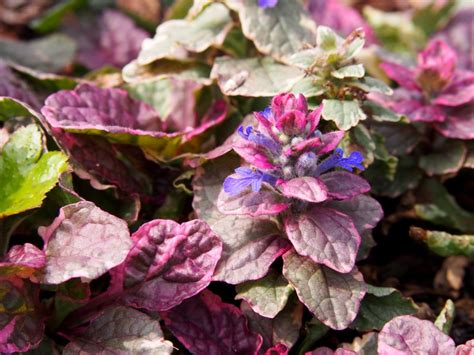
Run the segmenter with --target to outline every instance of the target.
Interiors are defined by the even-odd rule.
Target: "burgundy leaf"
[[[222,242],[211,230],[208,224],[201,220],[195,220],[181,224],[168,220],[154,220],[143,225],[132,235],[133,245],[123,264],[113,271],[115,289],[110,293],[122,292],[121,298],[126,304],[134,307],[157,311],[167,310],[179,304],[184,300],[195,295],[208,286],[222,252]]]
[[[239,215],[248,215],[253,217],[263,215],[273,215],[278,214],[288,208],[289,204],[284,202],[284,199],[273,191],[268,191],[252,192],[244,191],[236,195],[230,195],[223,190],[219,195],[217,202],[217,206],[220,212],[224,214]]]
[[[415,80],[415,75],[414,71],[410,69],[396,63],[392,62],[385,62],[379,65],[391,79],[395,81],[401,86],[407,89],[419,91],[420,87]]]
[[[0,76],[2,79],[0,82],[0,96],[10,97],[18,100],[30,106],[34,109],[39,109],[40,106],[38,98],[35,95],[27,85],[16,77],[8,66],[0,59]]]
[[[327,265],[329,267],[340,272],[345,273],[349,272],[353,269],[356,257],[361,240],[360,236],[350,217],[332,208],[320,207],[316,206],[307,211],[288,215],[284,219],[285,229],[289,239],[298,253],[303,256],[309,256],[315,263]]]
[[[357,355],[357,353],[351,350],[347,349],[339,348],[334,351],[332,349],[325,347],[321,347],[309,352],[304,353],[306,354],[304,355]]]
[[[346,200],[367,192],[370,191],[370,186],[368,182],[364,179],[354,174],[348,172],[340,171],[334,171],[321,175],[320,178],[327,188],[329,197],[335,199]]]
[[[203,355],[236,354],[257,354],[262,344],[262,337],[258,334],[250,332],[247,327],[246,319],[238,308],[230,304],[223,303],[220,298],[209,291],[205,290],[199,295],[185,301],[180,305],[167,312],[161,313],[167,327],[192,354]]]
[[[0,278],[0,352],[5,353],[25,352],[39,344],[43,337],[44,328],[44,324],[41,318],[36,314],[34,300],[31,298],[37,293],[28,282],[16,277]]]
[[[474,112],[474,104],[469,104],[471,105],[466,105],[449,112],[444,122],[436,123],[434,127],[444,136],[449,138],[460,139],[465,139],[467,140],[474,139],[474,120],[472,119]]]
[[[170,342],[165,340],[158,320],[134,309],[122,306],[112,306],[103,311],[93,319],[88,327],[84,329],[79,329],[66,336],[72,340],[64,349],[63,354],[67,355],[82,354],[169,354],[173,353],[173,346]]]
[[[448,336],[442,332],[432,323],[426,320],[421,320],[409,315],[396,317],[385,325],[379,334],[378,339],[378,353],[381,355],[406,354],[415,354],[434,355],[455,354],[455,345],[453,340]]]
[[[38,232],[45,242],[44,250],[46,257],[46,263],[44,271],[44,282],[48,284],[58,284],[78,276],[87,281],[97,278],[124,261],[131,246],[131,240],[126,222],[100,209],[90,202],[82,201],[77,203],[68,205],[60,209],[60,213],[49,227],[39,227]]]
[[[357,315],[362,300],[367,290],[367,287],[363,280],[362,274],[355,268],[348,273],[342,274],[321,265],[315,264],[310,258],[299,256],[295,251],[290,251],[283,255],[284,262],[283,273],[286,278],[294,287],[299,298],[320,321],[329,327],[339,330],[347,328]]]
[[[278,185],[279,190],[281,191],[284,196],[291,198],[295,198],[306,201],[315,203],[325,201],[328,196],[328,189],[324,183],[320,179],[312,177],[299,177],[284,182]]]
[[[360,234],[369,229],[374,228],[383,216],[383,211],[381,206],[378,201],[371,197],[366,195],[359,195],[349,200],[339,201],[331,201],[326,204],[327,207],[333,208],[341,212],[350,217],[359,233]]]
[[[474,101],[474,72],[458,72],[455,79],[442,91],[440,95],[435,98],[432,103],[445,106],[459,106]]]

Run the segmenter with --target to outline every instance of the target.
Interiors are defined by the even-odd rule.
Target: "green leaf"
[[[417,308],[413,301],[407,298],[404,298],[400,292],[393,288],[377,287],[368,285],[368,290],[366,295],[362,301],[360,309],[357,317],[350,327],[359,331],[364,332],[372,330],[379,330],[390,320],[397,316],[416,313]]]
[[[464,255],[474,260],[474,235],[454,235],[446,232],[425,230],[413,226],[410,230],[410,236],[425,243],[431,251],[444,257],[459,255]]]
[[[393,95],[393,90],[389,86],[382,81],[369,76],[364,76],[366,77],[357,80],[352,81],[345,83],[350,86],[356,87],[365,91],[366,92],[375,92],[380,93],[386,95]]]
[[[60,2],[50,8],[40,17],[32,21],[30,25],[33,30],[40,33],[45,33],[53,31],[59,27],[64,16],[68,13],[79,9],[83,7],[87,4],[87,0],[66,0],[61,2]]]
[[[434,323],[436,327],[444,333],[448,335],[449,335],[453,322],[455,315],[455,306],[452,300],[448,299],[445,304],[445,305],[436,319]]]
[[[211,78],[216,79],[221,90],[225,95],[234,96],[238,95],[250,97],[273,96],[281,92],[287,92],[305,75],[303,71],[296,68],[283,65],[276,62],[270,58],[265,57],[263,58],[240,59],[222,58],[217,58],[211,72]]]
[[[243,299],[249,304],[256,313],[268,318],[273,318],[284,308],[293,289],[288,283],[283,276],[272,270],[263,278],[258,280],[245,282],[236,286],[237,293],[235,299]]]
[[[441,183],[435,179],[431,178],[424,181],[421,185],[420,194],[423,202],[415,205],[415,210],[418,216],[423,219],[438,225],[458,230],[464,233],[470,233],[474,232],[474,213],[469,212],[460,207],[455,200]]]
[[[398,163],[396,169],[395,176],[393,176],[392,166],[381,160],[377,160],[364,172],[364,176],[368,179],[372,187],[371,191],[375,194],[394,198],[399,196],[408,190],[417,187],[422,177],[422,173],[416,164],[416,159],[410,156],[405,156],[398,159]]]
[[[143,66],[164,58],[171,59],[187,59],[187,52],[200,53],[212,46],[221,45],[224,41],[227,34],[233,25],[229,9],[221,3],[214,3],[202,9],[204,10],[194,18],[190,20],[173,20],[167,21],[158,26],[155,36],[151,39],[147,39],[143,42],[141,50],[137,59],[138,65]]]
[[[365,101],[363,105],[364,110],[369,113],[371,118],[379,122],[399,122],[402,116],[390,110],[371,101]]]
[[[419,166],[430,176],[447,174],[456,172],[463,167],[467,151],[465,144],[461,141],[448,140],[439,145],[434,145],[433,151],[426,155],[421,156],[419,160]]]
[[[424,32],[426,36],[430,36],[446,22],[448,21],[451,13],[454,8],[455,8],[457,1],[451,0],[448,1],[442,6],[434,2],[415,11],[413,15],[413,23]]]
[[[307,46],[316,44],[316,25],[307,12],[299,2],[295,1],[281,1],[273,8],[264,9],[259,7],[257,1],[253,0],[244,0],[240,1],[232,0],[227,1],[229,6],[238,12],[244,35],[248,38],[253,41],[256,47],[261,53],[270,55],[277,60],[281,60],[292,55]]]
[[[317,43],[318,47],[319,47],[326,51],[331,51],[336,49],[338,44],[341,40],[339,36],[330,28],[326,26],[318,26],[317,31]]]
[[[307,98],[324,95],[325,89],[320,83],[321,83],[315,76],[309,75],[298,81],[291,89],[291,92],[295,94],[303,94]]]
[[[365,120],[367,117],[360,107],[358,101],[354,100],[349,101],[347,100],[342,101],[336,100],[328,100],[324,99],[323,102],[323,107],[322,116],[325,120],[329,120],[334,121],[337,127],[342,130],[348,130],[352,127],[356,126],[361,120]]]
[[[315,348],[315,343],[324,336],[328,332],[330,328],[326,326],[316,318],[312,318],[310,321],[305,324],[305,336],[298,350],[298,355],[302,355]]]
[[[5,121],[11,118],[16,117],[27,117],[31,115],[30,111],[22,104],[20,102],[10,98],[4,97],[0,97],[0,121]]]
[[[19,129],[10,137],[10,139],[3,148],[0,160],[0,210],[0,218],[16,214],[40,206],[48,191],[52,189],[58,181],[60,174],[66,171],[68,167],[67,162],[67,158],[62,152],[50,152],[42,154],[43,148],[43,134],[37,125],[30,125]]]
[[[338,79],[351,78],[360,78],[364,77],[365,73],[365,70],[363,64],[352,64],[354,65],[349,65],[338,69],[331,72],[332,76]]]
[[[67,36],[60,34],[54,34],[48,36],[26,42],[0,39],[0,57],[14,63],[42,71],[49,72],[55,72],[60,70],[73,62],[76,47],[75,42]]]

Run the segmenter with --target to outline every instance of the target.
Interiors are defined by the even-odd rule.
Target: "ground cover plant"
[[[33,0],[0,3],[0,352],[42,354],[383,354],[474,354],[474,73],[472,51],[474,9],[462,1],[222,0],[148,0],[130,1]]]

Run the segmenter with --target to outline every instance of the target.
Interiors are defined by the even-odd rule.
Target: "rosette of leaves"
[[[208,221],[224,243],[223,256],[217,267],[214,279],[234,284],[259,279],[266,275],[273,261],[283,254],[283,275],[278,282],[271,275],[269,280],[261,279],[262,283],[289,284],[295,289],[299,299],[324,324],[335,329],[343,329],[349,326],[356,317],[361,301],[368,289],[355,265],[357,255],[362,239],[379,221],[383,213],[379,203],[365,194],[371,188],[364,179],[352,173],[353,169],[363,169],[361,153],[355,152],[346,157],[341,149],[334,150],[344,135],[343,131],[321,133],[317,128],[323,107],[310,112],[306,100],[302,95],[282,94],[273,99],[271,107],[255,115],[257,122],[254,126],[241,126],[238,131],[240,138],[235,140],[232,146],[234,151],[244,159],[244,164],[224,179],[217,176],[208,182],[199,172],[195,182],[195,194],[194,207],[200,217]],[[267,310],[262,308],[263,304],[255,299],[249,303],[255,313],[268,316]],[[281,292],[279,297],[288,298],[287,292]],[[287,302],[283,301],[277,308],[281,310]],[[247,300],[251,293],[243,296]]]
[[[393,179],[386,178],[382,167],[374,165],[369,168],[367,175],[373,183],[375,192],[394,197],[417,186],[424,173],[429,176],[439,176],[457,173],[461,168],[470,166],[467,160],[468,149],[465,142],[474,138],[474,120],[472,116],[472,109],[474,102],[474,72],[457,68],[457,54],[444,42],[437,39],[430,41],[425,50],[419,53],[416,67],[407,67],[395,62],[383,62],[381,66],[389,77],[399,84],[391,98],[372,96],[381,104],[407,117],[410,122],[390,123],[376,123],[372,128],[385,138],[385,146],[390,154],[401,157]]]

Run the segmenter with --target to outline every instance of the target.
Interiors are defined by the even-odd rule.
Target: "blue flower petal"
[[[258,6],[262,8],[271,8],[275,7],[278,3],[278,0],[258,0]]]

